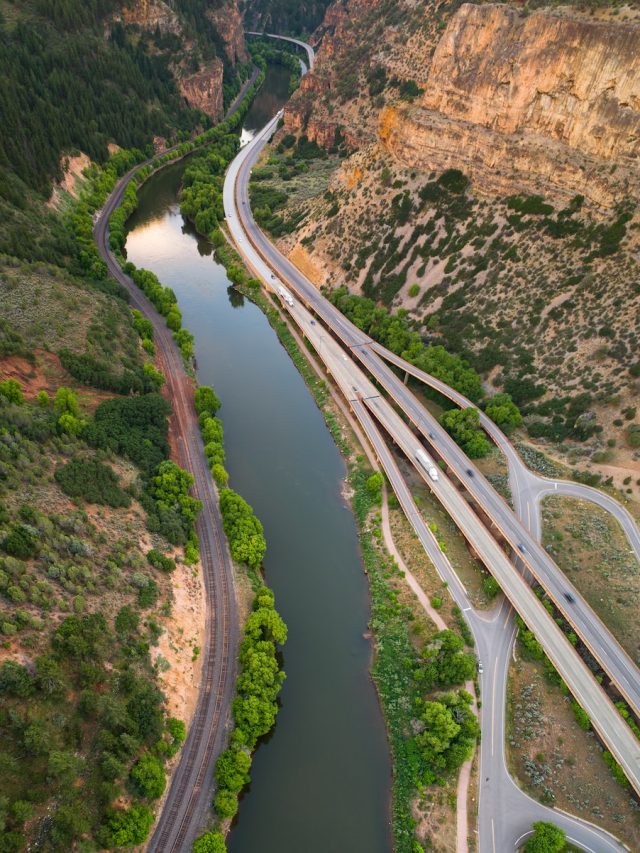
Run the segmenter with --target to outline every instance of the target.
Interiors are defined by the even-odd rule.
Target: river
[[[354,516],[340,495],[346,467],[306,386],[260,310],[233,290],[223,267],[216,262],[209,242],[197,236],[181,216],[176,199],[184,164],[166,169],[141,188],[139,208],[131,219],[126,247],[129,260],[156,273],[177,295],[185,326],[194,333],[198,381],[213,386],[221,400],[230,485],[249,501],[264,525],[268,548],[265,560],[266,575],[290,634],[284,653],[285,680],[276,727],[254,754],[251,785],[241,798],[239,814],[228,840],[230,853],[387,853],[391,850],[389,823],[390,761],[382,716],[369,673],[371,644],[365,637],[369,615],[368,590],[359,554]],[[244,138],[257,129],[287,100],[288,72],[278,67],[269,69],[265,84],[244,121]]]

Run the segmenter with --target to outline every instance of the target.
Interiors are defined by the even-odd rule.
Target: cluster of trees
[[[464,689],[442,693],[436,691],[465,683],[476,675],[476,663],[474,655],[465,651],[465,640],[453,631],[446,629],[437,633],[422,649],[413,672],[413,681],[421,695],[416,701],[415,711],[418,730],[414,740],[420,759],[419,765],[416,769],[415,782],[421,784],[431,784],[440,782],[448,775],[459,768],[471,754],[479,732],[479,726],[472,708],[472,698]]]
[[[220,139],[210,151],[194,160],[186,169],[183,176],[183,186],[180,197],[182,214],[195,224],[197,231],[208,236],[224,218],[222,191],[226,167],[236,154],[239,144],[237,133],[233,132]]]
[[[161,315],[165,317],[167,325],[173,332],[173,337],[180,350],[184,360],[188,363],[193,358],[194,337],[187,329],[182,327],[182,316],[177,304],[177,297],[171,288],[163,286],[155,274],[148,270],[138,269],[130,261],[123,265],[124,271],[131,276],[134,282],[145,294],[158,310]]]
[[[471,408],[465,409],[452,409],[443,413],[439,419],[441,424],[464,451],[472,459],[485,457],[490,451],[492,447],[480,425],[478,410]]]
[[[416,744],[420,750],[423,763],[423,783],[432,784],[460,767],[471,756],[480,728],[472,708],[472,696],[464,690],[439,695],[437,700],[420,702],[418,719],[424,729],[416,736]]]
[[[403,309],[391,314],[386,308],[378,308],[372,299],[350,294],[345,286],[332,290],[328,297],[356,326],[387,347],[393,352],[456,389],[473,401],[479,401],[483,394],[480,376],[460,356],[449,353],[442,345],[426,345],[419,334],[411,329],[411,323],[407,311]]]
[[[142,394],[159,390],[164,380],[163,376],[150,363],[126,369],[120,374],[114,373],[109,365],[85,353],[77,354],[65,348],[59,352],[60,360],[64,368],[78,381],[93,387],[119,394]]]
[[[241,563],[245,563],[250,569],[257,570],[261,565],[267,547],[261,522],[255,515],[251,506],[239,495],[231,489],[225,488],[220,491],[220,508],[222,513],[224,530],[228,540],[233,559]]]
[[[272,591],[263,585],[257,590],[252,611],[245,625],[244,637],[240,647],[239,672],[236,688],[237,694],[233,704],[233,713],[236,726],[233,732],[229,748],[221,754],[216,764],[217,791],[214,802],[216,812],[221,819],[233,817],[236,813],[238,796],[243,787],[248,783],[252,752],[259,738],[267,734],[274,725],[278,709],[276,700],[285,677],[278,664],[277,647],[286,643],[287,633],[286,626],[276,610]]]
[[[108,399],[99,404],[92,419],[83,430],[83,437],[92,445],[127,457],[140,469],[144,477],[148,479],[160,464],[169,454],[167,418],[171,411],[171,405],[159,394],[153,393],[137,397]]]
[[[426,691],[438,687],[446,687],[457,684],[461,684],[474,677],[476,670],[476,663],[474,655],[464,651],[465,645],[462,637],[447,628],[437,633],[433,638],[421,651],[419,666],[417,673],[417,681]]]
[[[81,498],[91,503],[103,504],[113,507],[129,507],[131,500],[130,496],[120,486],[118,477],[111,467],[102,463],[95,458],[81,458],[73,460],[61,468],[57,468],[54,475],[63,492],[73,498]]]
[[[40,803],[53,799],[47,838],[53,849],[73,849],[81,838],[92,839],[102,848],[128,847],[144,842],[154,819],[149,803],[161,795],[165,786],[164,760],[177,752],[185,736],[185,725],[177,719],[163,720],[162,695],[155,686],[147,646],[140,634],[140,622],[132,608],[124,607],[115,619],[115,629],[101,612],[66,617],[52,634],[49,648],[29,667],[7,660],[0,667],[0,699],[4,711],[0,718],[2,776],[0,786],[2,821],[0,844],[3,850],[16,852],[24,847],[23,826]],[[111,807],[123,795],[125,785],[135,797],[129,808]],[[60,726],[60,709],[64,708],[65,724]]]
[[[159,465],[156,475],[151,479],[150,492],[155,502],[155,510],[159,519],[160,532],[171,542],[176,545],[185,545],[185,562],[196,563],[199,557],[197,536],[195,530],[195,520],[202,507],[201,502],[190,496],[189,492],[194,482],[193,476],[170,460],[165,460]]]
[[[500,393],[495,395],[486,402],[485,407],[485,412],[497,426],[507,433],[521,425],[523,420],[522,415],[518,407],[514,402],[510,394],[506,393]]]
[[[285,33],[297,36],[302,33],[310,33],[322,23],[323,17],[330,0],[244,0],[245,19],[251,23],[251,29],[258,30],[268,26],[271,32]]]
[[[204,444],[204,448],[211,472],[218,486],[223,487],[227,485],[229,476],[224,466],[225,459],[223,423],[215,415],[220,405],[219,401],[213,390],[207,386],[201,386],[196,390],[195,401],[196,409],[199,415],[200,426]]]

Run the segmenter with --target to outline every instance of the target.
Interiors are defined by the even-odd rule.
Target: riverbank
[[[321,851],[339,839],[342,850],[389,852],[388,812],[389,763],[382,720],[369,675],[371,644],[365,636],[369,616],[365,583],[350,511],[339,499],[339,481],[344,475],[341,461],[308,391],[259,310],[233,290],[223,268],[212,264],[208,240],[196,239],[175,208],[175,196],[183,169],[174,167],[143,189],[127,244],[128,257],[138,265],[150,268],[175,291],[185,324],[194,332],[198,379],[215,387],[223,403],[220,413],[228,439],[227,466],[233,485],[249,499],[264,524],[269,547],[264,565],[291,634],[283,659],[288,676],[281,698],[282,706],[274,734],[255,753],[251,790],[242,798],[238,821],[228,839],[231,851],[254,850],[258,842],[264,850],[298,850],[320,810],[334,818],[316,829],[309,849]],[[282,81],[286,98],[289,77],[285,72]]]

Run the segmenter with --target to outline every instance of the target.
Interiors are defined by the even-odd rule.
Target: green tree
[[[0,382],[0,395],[6,398],[9,402],[20,405],[24,402],[24,397],[21,386],[15,379],[8,379]]]
[[[62,415],[66,413],[78,417],[79,415],[79,405],[76,393],[72,389],[62,386],[57,389],[54,401],[54,409],[57,415]]]
[[[227,850],[224,837],[221,832],[207,832],[194,841],[192,848],[192,853],[226,853]]]
[[[464,652],[464,641],[459,635],[450,630],[446,629],[437,633],[434,637],[423,649],[421,655],[422,666],[419,672],[419,676],[423,684],[429,689],[435,685],[443,686],[462,683],[473,676],[475,672],[475,659],[473,655]]]
[[[148,752],[143,754],[137,762],[133,765],[130,775],[132,786],[139,795],[149,799],[157,799],[162,796],[166,785],[166,779],[164,769],[160,760],[155,756]]]
[[[524,846],[525,853],[561,853],[567,849],[567,839],[564,831],[552,823],[540,821],[533,824],[534,834],[528,838]]]
[[[491,449],[491,445],[485,436],[479,424],[479,412],[474,408],[461,409],[453,409],[443,413],[440,417],[440,423],[470,458],[481,458],[487,455]]]
[[[116,847],[128,847],[144,843],[154,820],[154,816],[150,809],[141,804],[133,804],[130,809],[113,811],[107,822],[107,833],[110,845]]]
[[[208,413],[214,417],[220,407],[220,401],[212,388],[204,385],[197,388],[195,394],[195,407],[198,414]]]
[[[219,790],[214,799],[214,807],[217,815],[221,820],[234,817],[238,809],[238,799],[236,794],[226,789]]]
[[[496,425],[500,427],[506,432],[518,427],[522,424],[522,415],[519,409],[513,401],[510,395],[506,393],[502,393],[496,395],[489,400],[485,409],[486,414],[493,420]]]

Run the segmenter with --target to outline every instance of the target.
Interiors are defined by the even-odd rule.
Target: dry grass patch
[[[640,808],[627,791],[616,782],[601,756],[601,749],[593,733],[584,731],[577,726],[570,705],[570,697],[561,695],[559,688],[549,683],[544,676],[542,663],[519,660],[510,667],[507,713],[507,752],[509,768],[515,779],[526,791],[537,799],[598,824],[626,842],[631,850],[640,850]]]
[[[640,661],[640,622],[638,618],[638,605],[640,601],[640,566],[620,525],[610,514],[587,501],[553,495],[543,501],[543,543],[560,568],[574,584],[636,662]]]

